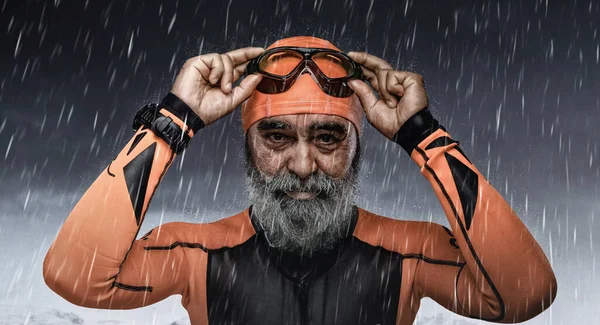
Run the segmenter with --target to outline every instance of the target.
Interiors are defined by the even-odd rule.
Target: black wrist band
[[[196,134],[198,130],[206,126],[199,116],[184,102],[175,95],[169,92],[164,98],[161,103],[161,107],[163,107],[176,116],[181,120],[186,122],[187,126]]]
[[[392,140],[397,143],[410,155],[420,142],[424,140],[428,136],[440,128],[444,129],[432,115],[428,108],[425,108],[408,119],[401,127],[393,137]]]
[[[158,136],[164,140],[172,149],[178,155],[182,153],[184,149],[188,146],[191,139],[187,134],[183,132],[175,122],[169,117],[160,114],[152,124],[150,127],[153,132]]]
[[[166,142],[177,155],[181,154],[190,143],[191,139],[187,132],[183,132],[182,128],[170,117],[166,116],[159,112],[161,106],[155,103],[151,103],[144,106],[137,111],[132,126],[136,132],[142,125],[149,129]]]

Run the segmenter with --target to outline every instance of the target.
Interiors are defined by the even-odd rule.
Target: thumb
[[[375,106],[379,99],[378,98],[373,91],[364,81],[356,79],[352,79],[347,83],[350,88],[355,92],[359,99],[367,115],[371,115],[371,111]]]
[[[231,93],[228,95],[232,97],[232,104],[234,108],[241,104],[245,100],[250,97],[250,96],[262,79],[262,75],[258,74],[253,74],[248,76],[247,76],[242,80],[238,86],[234,87]]]

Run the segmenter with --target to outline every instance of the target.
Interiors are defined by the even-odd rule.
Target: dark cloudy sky
[[[131,122],[136,110],[147,102],[156,101],[169,91],[177,71],[187,58],[203,53],[222,52],[248,46],[267,46],[278,38],[296,35],[313,35],[328,39],[345,51],[362,50],[384,58],[399,69],[416,71],[425,77],[433,112],[490,182],[512,205],[548,254],[559,281],[558,299],[550,309],[527,324],[565,324],[590,323],[600,302],[597,247],[600,231],[600,60],[600,0],[425,1],[379,0],[253,1],[240,0],[208,1],[0,0],[0,281],[0,308],[14,311],[14,319],[23,319],[45,308],[69,310],[90,323],[108,319],[165,324],[186,316],[176,296],[140,311],[112,312],[73,307],[46,288],[41,280],[41,262],[52,239],[77,200],[132,136]],[[150,207],[143,230],[171,221],[207,222],[228,216],[246,207],[242,166],[243,139],[239,111],[201,131],[167,174]],[[448,223],[430,186],[403,150],[367,126],[362,142],[365,150],[361,182],[361,206],[374,212],[396,218]],[[464,318],[454,317],[433,302],[424,299],[417,323],[428,324],[434,316],[453,324],[468,324]]]

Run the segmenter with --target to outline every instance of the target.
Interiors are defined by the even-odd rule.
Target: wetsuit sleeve
[[[419,261],[415,272],[414,289],[419,297],[430,297],[448,309],[464,316],[502,323],[522,322],[537,315],[550,306],[556,295],[557,283],[550,265],[543,251],[526,227],[504,199],[481,174],[460,148],[459,143],[425,110],[415,116],[399,131],[394,140],[403,146],[431,184],[450,223],[451,231],[441,226],[434,227],[423,247],[424,255],[435,255],[437,261]]]
[[[77,203],[60,229],[45,258],[43,266],[44,280],[51,289],[73,304],[88,307],[111,309],[129,309],[152,304],[174,294],[185,294],[188,283],[188,266],[182,249],[162,250],[149,250],[148,247],[167,246],[177,241],[169,223],[156,228],[140,239],[136,239],[152,196],[176,156],[167,143],[142,125],[135,133],[118,155],[97,178]],[[174,115],[162,108],[161,113],[170,117],[181,126],[186,125]],[[194,133],[186,129],[191,137]]]

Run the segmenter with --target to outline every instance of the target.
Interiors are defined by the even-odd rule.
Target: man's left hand
[[[364,81],[356,79],[347,82],[357,95],[365,111],[368,121],[381,133],[389,139],[393,137],[404,123],[415,114],[428,106],[428,97],[424,87],[423,77],[416,73],[394,70],[390,64],[382,59],[364,52],[349,52],[348,55],[356,62],[361,65],[365,76],[375,91],[379,94],[379,99]]]

